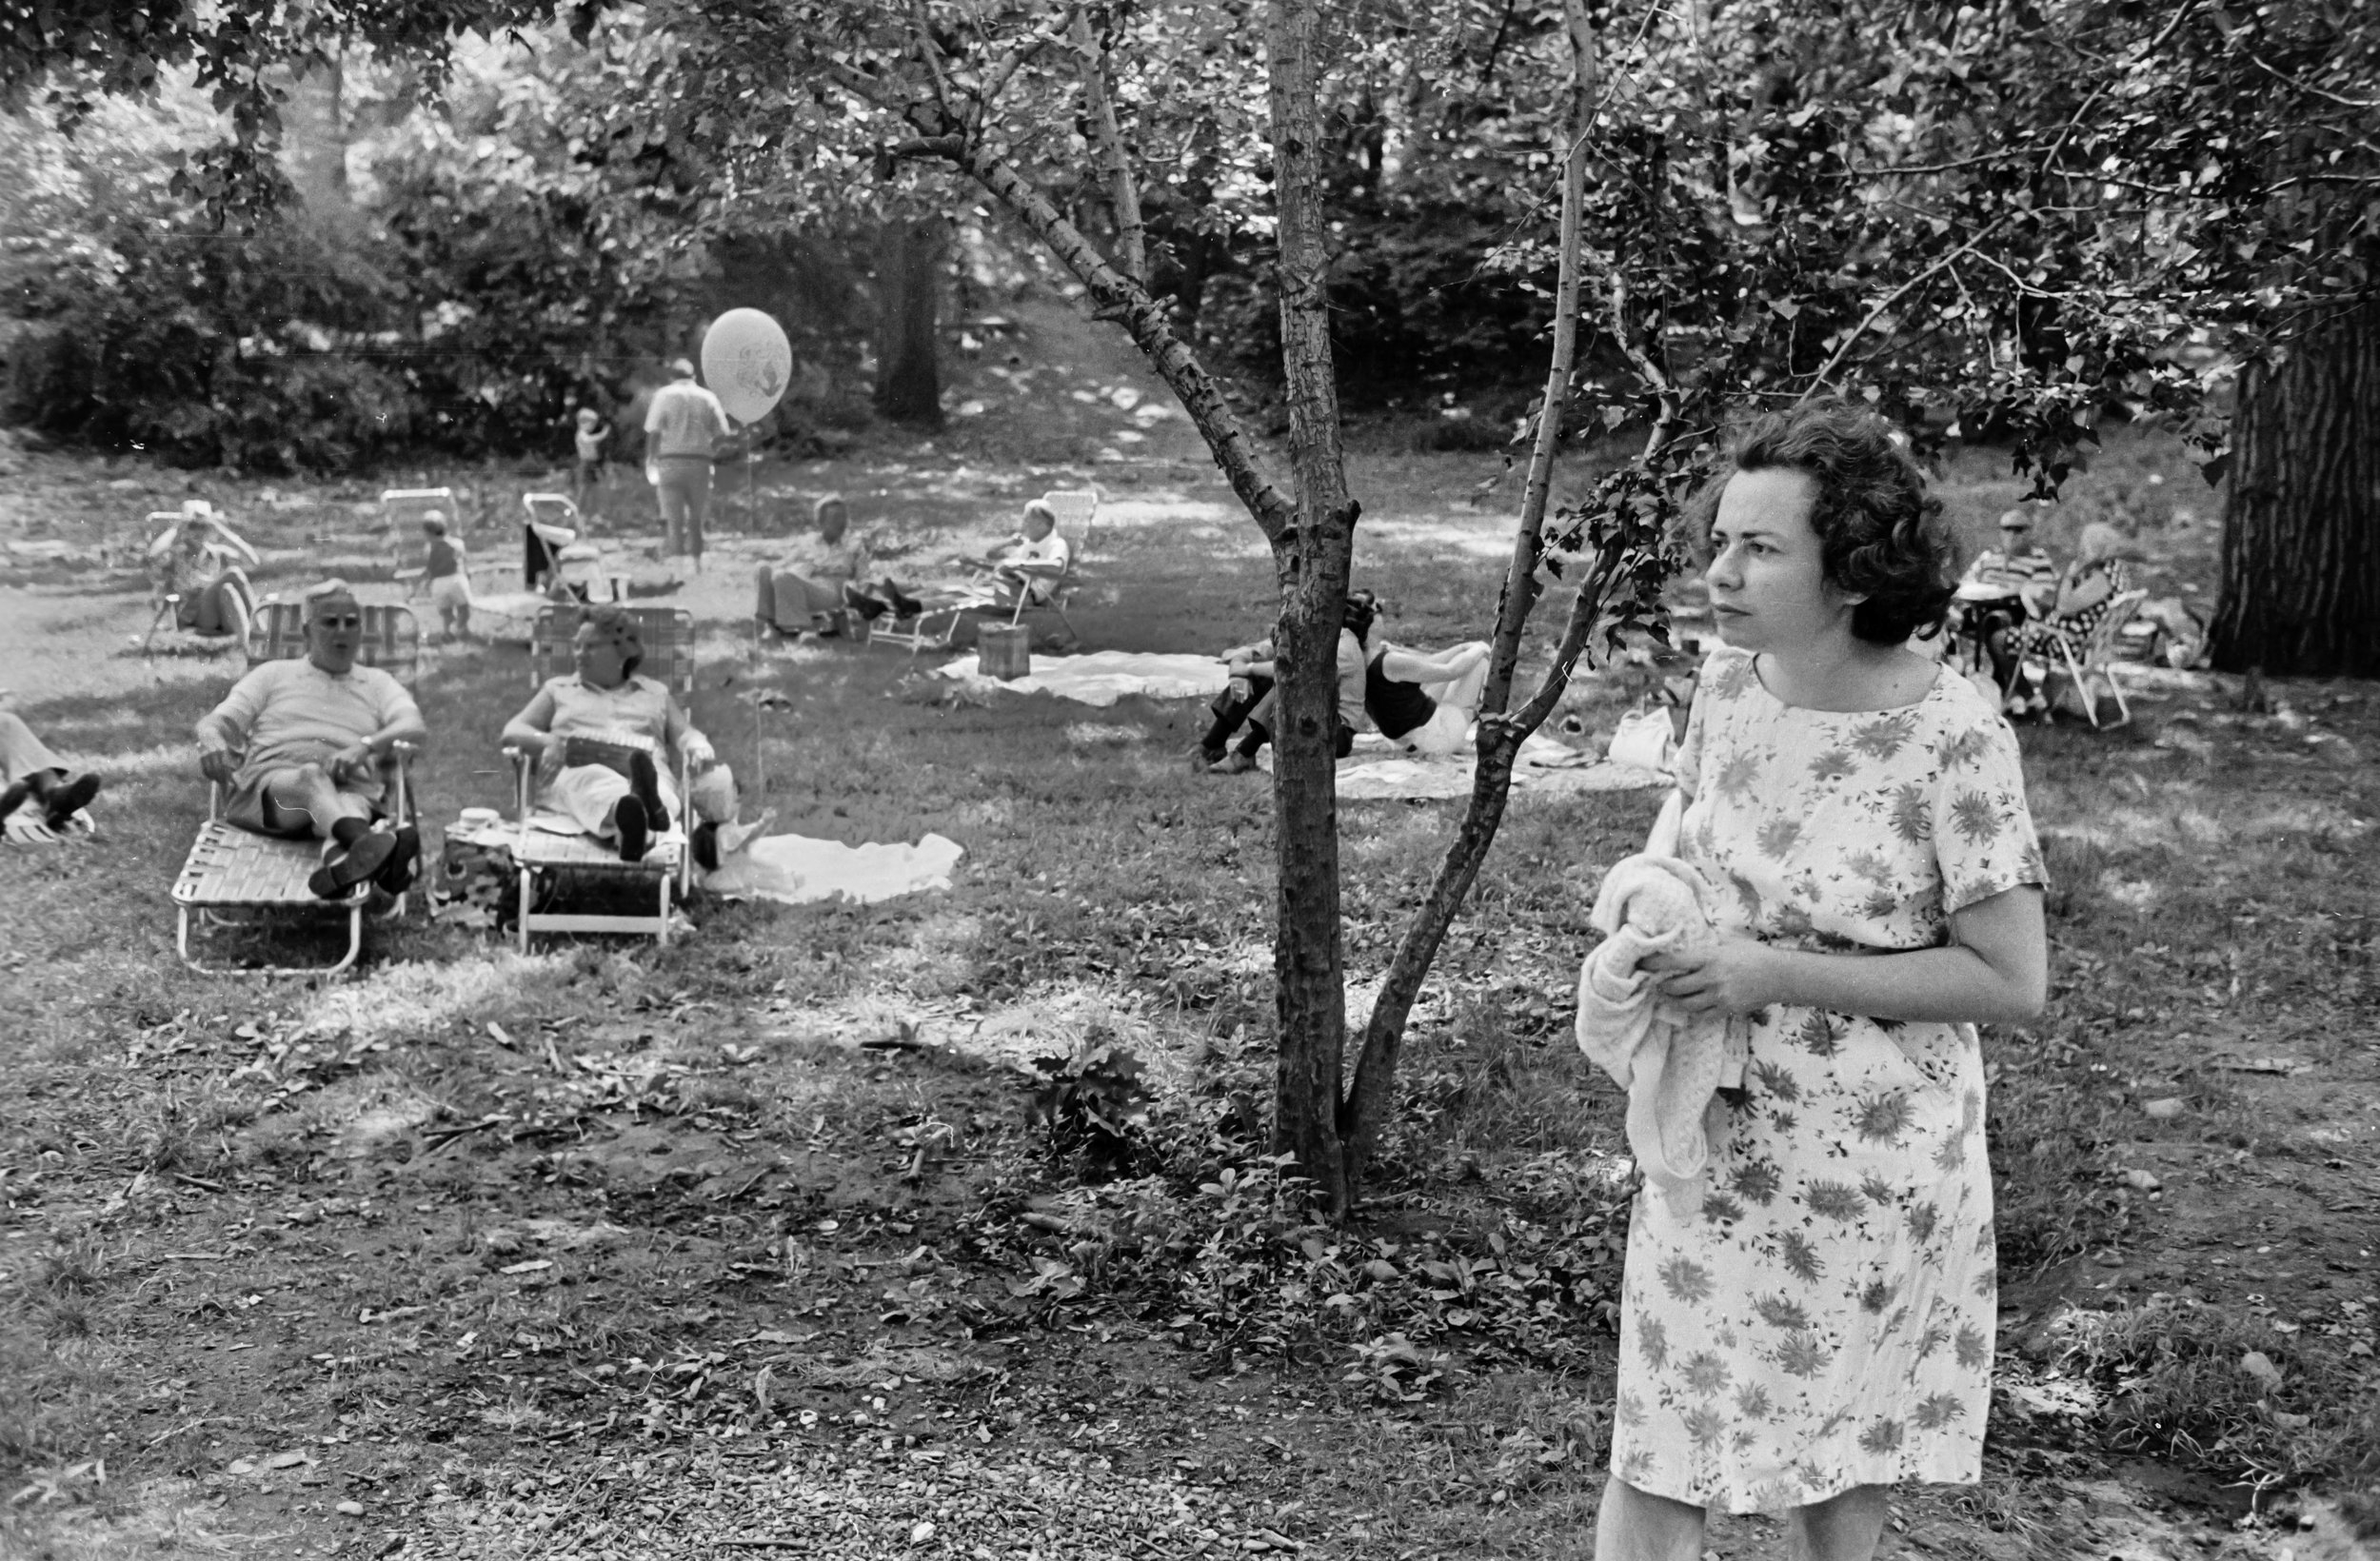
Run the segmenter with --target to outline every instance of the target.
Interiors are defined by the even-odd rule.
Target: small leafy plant
[[[1067,1057],[1042,1057],[1031,1064],[1040,1080],[1033,1093],[1030,1110],[1034,1123],[1047,1131],[1055,1152],[1117,1174],[1129,1169],[1137,1157],[1147,1124],[1148,1091],[1140,1058],[1100,1028],[1094,1028]]]

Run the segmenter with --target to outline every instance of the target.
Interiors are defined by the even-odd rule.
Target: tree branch
[[[980,127],[994,102],[1018,71],[1042,49],[1067,33],[1081,11],[1081,5],[1071,6],[1056,25],[1038,33],[1014,49],[999,63],[987,80],[980,101],[982,113],[977,122]]]
[[[1549,371],[1478,709],[1474,787],[1462,822],[1423,901],[1405,930],[1368,1018],[1352,1084],[1339,1115],[1353,1180],[1359,1179],[1392,1109],[1397,1062],[1413,1004],[1458,911],[1471,889],[1501,823],[1519,744],[1543,720],[1550,703],[1533,699],[1534,716],[1517,721],[1504,716],[1526,623],[1540,592],[1536,574],[1542,550],[1542,527],[1574,364],[1582,260],[1580,231],[1599,63],[1598,41],[1582,0],[1566,0],[1564,10],[1573,64],[1572,124],[1563,173],[1560,245]],[[1557,660],[1564,677],[1585,638],[1582,630],[1565,634],[1568,661]]]
[[[2050,173],[2055,158],[2074,130],[2109,87],[2110,81],[2102,81],[2096,85],[2062,128],[2040,164],[2035,177],[2045,177]],[[2166,26],[2150,44],[2147,54],[2152,57],[2195,10],[2196,0],[2183,0]]]
[[[1988,224],[1966,243],[1906,282],[1875,306],[1860,323],[1843,338],[1831,357],[1796,400],[1807,400],[1824,386],[1828,379],[1847,357],[1854,345],[1888,311],[1909,294],[1973,250],[2008,218],[2004,215]]]
[[[2252,64],[2294,89],[2306,94],[2322,98],[2344,107],[2366,111],[2380,110],[2380,102],[2348,98],[2291,77],[2251,52],[2247,56]]]
[[[1145,286],[1148,279],[1141,211],[1136,184],[1121,132],[1107,81],[1106,54],[1093,31],[1087,14],[1077,9],[1070,21],[1071,40],[1080,59],[1086,115],[1100,157],[1106,167],[1112,216],[1117,228],[1119,267],[1133,281]]]
[[[942,159],[969,174],[1016,216],[1086,288],[1098,315],[1121,325],[1182,405],[1238,496],[1269,542],[1278,543],[1295,523],[1296,505],[1263,471],[1258,448],[1231,408],[1220,385],[1172,330],[1169,313],[1141,286],[1108,265],[1089,240],[1003,158],[961,131],[917,138],[887,148],[896,157]]]
[[[911,26],[921,59],[926,66],[933,82],[936,101],[947,120],[962,120],[953,104],[940,62],[940,52],[931,36],[929,20],[922,0],[910,0]]]

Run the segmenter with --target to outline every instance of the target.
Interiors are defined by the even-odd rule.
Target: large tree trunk
[[[880,300],[879,362],[874,402],[878,413],[897,423],[938,428],[942,421],[939,369],[939,307],[941,272],[947,229],[938,218],[919,222],[886,222],[880,236],[877,267]]]
[[[1278,210],[1279,306],[1297,504],[1296,524],[1274,543],[1281,605],[1274,636],[1280,706],[1275,731],[1276,840],[1279,874],[1276,952],[1278,1055],[1274,1146],[1319,1186],[1335,1214],[1344,1214],[1355,1195],[1338,1125],[1345,1025],[1335,787],[1336,650],[1349,578],[1356,507],[1348,499],[1340,444],[1326,284],[1328,228],[1322,206],[1316,0],[1273,0],[1269,33],[1270,102]]]
[[[2253,364],[2243,376],[2233,429],[2218,604],[2210,635],[2213,665],[2229,672],[2258,666],[2274,675],[2370,677],[2380,673],[2380,305],[2366,305],[2299,345],[2276,370]]]

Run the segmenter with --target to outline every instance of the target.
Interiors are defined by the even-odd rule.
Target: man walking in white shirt
[[[647,469],[656,489],[664,529],[664,553],[670,557],[690,553],[699,571],[703,548],[703,525],[712,486],[713,462],[718,441],[735,432],[718,397],[696,382],[692,362],[682,358],[671,364],[673,381],[655,393],[644,424],[647,439]]]

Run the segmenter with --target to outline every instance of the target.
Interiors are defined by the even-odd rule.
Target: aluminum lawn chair
[[[186,963],[205,974],[336,975],[351,967],[360,953],[365,914],[373,897],[371,884],[360,884],[343,899],[326,899],[311,893],[307,880],[322,861],[319,840],[259,835],[223,820],[223,787],[210,782],[209,813],[169,894],[177,909],[177,947]],[[348,936],[344,955],[329,966],[208,967],[192,950],[193,923],[206,927],[254,926],[277,918],[318,919],[343,916]],[[356,659],[411,683],[419,664],[419,629],[413,614],[402,605],[365,606],[364,638]],[[303,603],[267,601],[252,618],[248,648],[251,662],[307,655]],[[409,774],[413,745],[400,742],[388,757],[391,818],[412,819]],[[408,897],[398,895],[387,914],[403,916]]]
[[[519,881],[518,946],[526,953],[533,933],[589,933],[648,936],[666,945],[674,905],[690,891],[692,861],[686,815],[691,804],[692,766],[679,756],[677,813],[667,830],[656,832],[643,860],[624,862],[609,843],[584,834],[541,828],[535,822],[535,759],[524,749],[506,747],[516,772],[515,829],[509,848]],[[665,682],[683,701],[691,700],[697,664],[694,618],[682,608],[625,607],[639,623],[645,654],[638,671]],[[557,911],[541,908],[541,888],[547,902],[563,895],[573,879],[615,886],[648,880],[655,907],[651,915]],[[568,668],[581,608],[558,603],[540,612],[531,638],[531,686],[536,687]]]
[[[893,623],[878,619],[870,641],[907,647],[913,656],[921,649],[946,649],[954,641],[961,619],[971,611],[990,618],[1004,613],[1011,627],[1021,622],[1027,613],[1053,612],[1075,641],[1082,638],[1066,615],[1065,603],[1087,581],[1081,568],[1091,543],[1100,498],[1095,488],[1050,490],[1041,496],[1055,516],[1057,532],[1068,542],[1068,563],[1062,575],[1040,584],[1041,594],[997,583],[987,571],[956,594],[929,601],[923,613]],[[927,627],[936,617],[947,615],[939,636]]]
[[[2145,588],[2123,591],[2109,600],[2106,610],[2088,631],[2078,634],[2045,623],[2042,633],[2053,669],[2066,671],[2093,728],[2101,727],[2093,681],[2102,682],[2118,705],[2119,719],[2112,724],[2120,728],[2132,720],[2126,696],[2114,674],[2115,653],[2125,631],[2149,595]]]

